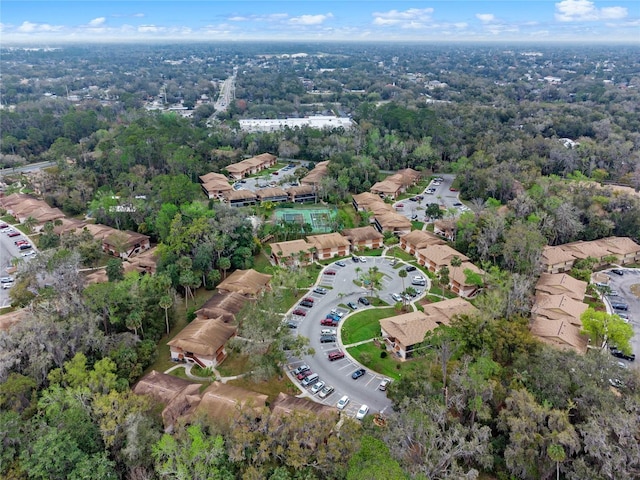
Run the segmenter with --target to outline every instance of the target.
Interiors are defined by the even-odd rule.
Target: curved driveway
[[[370,413],[382,412],[390,406],[391,402],[383,391],[378,390],[379,383],[385,377],[365,368],[367,374],[356,380],[351,379],[352,373],[362,366],[351,358],[341,344],[339,333],[337,343],[320,343],[320,330],[333,327],[320,326],[320,322],[334,307],[345,313],[337,329],[342,325],[351,310],[337,305],[352,302],[357,304],[358,297],[367,295],[368,291],[354,284],[358,274],[364,273],[371,267],[376,266],[383,274],[381,290],[377,293],[380,298],[391,305],[396,303],[391,297],[391,293],[400,293],[402,289],[402,280],[398,275],[399,269],[394,269],[391,263],[393,259],[389,257],[364,257],[367,263],[354,263],[350,258],[344,260],[346,267],[339,267],[334,263],[326,267],[320,277],[318,285],[327,287],[328,291],[325,295],[310,292],[309,296],[314,297],[314,306],[307,310],[306,316],[291,316],[292,321],[298,324],[297,334],[310,338],[310,346],[314,348],[315,354],[289,360],[288,372],[303,364],[307,364],[314,373],[318,373],[321,380],[335,388],[334,392],[323,400],[307,390],[310,397],[317,402],[333,406],[344,395],[348,395],[351,401],[345,410],[352,417],[362,404],[369,405]],[[328,360],[327,353],[339,349],[346,353],[345,358],[333,362]],[[404,279],[405,288],[411,285],[411,275]],[[327,270],[335,271],[336,275],[325,275]],[[358,312],[363,308],[371,308],[358,304]],[[297,380],[292,380],[304,391]],[[355,272],[358,266],[362,272]]]

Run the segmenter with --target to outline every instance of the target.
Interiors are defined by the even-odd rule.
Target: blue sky
[[[2,0],[0,7],[0,40],[3,44],[26,43],[137,41],[317,40],[323,41],[493,41],[560,42],[564,41],[640,43],[640,0],[567,0],[449,1],[352,0],[340,1],[301,0],[283,1],[255,0],[216,1],[22,1]]]

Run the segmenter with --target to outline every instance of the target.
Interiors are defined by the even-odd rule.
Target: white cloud
[[[143,33],[154,33],[159,31],[158,27],[154,25],[141,25],[137,27],[137,31]]]
[[[298,17],[294,17],[289,20],[290,24],[301,25],[317,25],[321,24],[328,19],[333,18],[333,13],[326,13],[328,14],[308,15],[302,15]]]
[[[492,22],[495,21],[495,15],[490,13],[482,14],[478,13],[480,14],[476,14],[476,18],[478,18],[481,22],[486,23]]]
[[[61,26],[56,26],[48,24],[40,24],[27,21],[24,21],[17,29],[18,32],[23,33],[51,32],[57,32],[62,30],[64,28]]]
[[[431,19],[431,15],[435,10],[432,8],[426,8],[422,9],[412,8],[404,11],[392,10],[385,12],[376,12],[372,13],[374,19],[373,24],[380,26],[388,26],[404,24],[408,27],[413,24],[429,22]]]
[[[93,19],[87,24],[91,27],[97,27],[102,25],[105,23],[106,19],[105,17],[99,17],[94,19]]]
[[[589,0],[563,0],[555,5],[556,11],[555,16],[556,20],[563,22],[582,21],[593,21],[604,20],[621,19],[626,17],[628,13],[627,8],[617,6],[611,7],[597,8],[593,2]]]
[[[240,22],[247,21],[263,21],[270,22],[283,20],[288,18],[290,16],[286,13],[272,13],[274,14],[258,15],[234,15],[228,18],[228,21]]]
[[[141,18],[145,16],[145,14],[143,13],[138,13],[131,15],[134,17]]]

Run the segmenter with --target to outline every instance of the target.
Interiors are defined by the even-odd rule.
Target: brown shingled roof
[[[349,247],[350,245],[349,241],[340,234],[338,233],[330,233],[326,234],[313,235],[307,236],[308,243],[315,246],[318,250],[345,247]]]
[[[567,262],[573,262],[576,258],[573,254],[565,250],[560,246],[544,246],[541,257],[543,264],[548,266],[566,263]]]
[[[233,292],[224,294],[222,293],[216,293],[207,300],[200,309],[196,310],[197,317],[206,318],[215,318],[222,317],[223,321],[227,322],[235,320],[235,315],[241,310],[248,300],[247,298],[240,294]]]
[[[258,412],[265,408],[268,396],[239,387],[215,381],[202,393],[201,399],[194,412],[196,414],[205,414],[212,420],[227,422],[233,420],[242,408],[251,408]]]
[[[289,257],[297,255],[301,251],[305,252],[309,252],[314,246],[303,239],[294,240],[283,242],[274,242],[269,244],[270,248],[271,246],[272,253],[278,257],[283,258]]]
[[[349,229],[344,229],[341,234],[351,242],[361,242],[371,240],[379,240],[383,238],[382,234],[372,226],[364,226],[366,227],[361,227]]]
[[[445,245],[446,241],[433,233],[426,231],[419,230],[415,230],[401,236],[400,239],[413,246],[417,249],[422,249],[434,245]]]
[[[598,244],[603,248],[607,249],[612,254],[621,255],[636,254],[640,253],[640,246],[629,237],[609,237],[594,241],[594,242]]]
[[[433,330],[439,326],[433,318],[420,311],[414,311],[402,315],[381,319],[380,324],[381,328],[389,335],[406,347],[422,342],[427,332]]]
[[[316,414],[317,415],[331,415],[338,416],[338,411],[336,407],[324,405],[305,398],[294,397],[281,392],[272,403],[271,408],[274,415],[279,416],[288,416],[297,411],[302,411]]]
[[[549,295],[566,295],[576,300],[581,301],[585,295],[587,286],[587,282],[583,282],[563,273],[554,274],[550,273],[542,273],[535,287],[537,294],[541,293]]]
[[[261,200],[265,198],[272,197],[276,197],[287,196],[287,192],[281,188],[277,187],[267,188],[261,189],[256,191],[256,197]]]
[[[553,320],[544,319],[539,317],[534,319],[531,325],[531,333],[543,342],[561,349],[573,349],[580,353],[585,353],[589,342],[587,336],[580,333],[580,328],[563,319]]]
[[[219,348],[225,345],[227,341],[235,335],[237,328],[225,323],[220,319],[209,319],[197,318],[186,326],[171,340],[167,344],[187,352],[191,352],[197,355],[208,356],[213,356]]]
[[[580,318],[583,312],[588,308],[587,304],[577,301],[566,295],[539,295],[532,310],[533,317],[540,317],[552,320],[562,319],[566,320],[575,325],[580,326],[582,325]]]
[[[423,249],[418,250],[419,253],[437,266],[441,266],[450,265],[451,259],[455,256],[459,257],[464,262],[469,260],[468,257],[447,245],[433,245]]]
[[[222,193],[223,198],[227,201],[252,199],[255,200],[257,197],[255,193],[251,191],[247,190],[232,190],[223,192]]]
[[[272,277],[271,275],[263,274],[252,269],[246,270],[237,270],[232,273],[218,285],[218,291],[224,291],[235,292],[244,295],[253,296],[257,295],[267,288]]]

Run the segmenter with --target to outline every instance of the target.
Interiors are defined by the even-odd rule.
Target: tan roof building
[[[531,324],[531,333],[544,343],[563,350],[574,350],[582,354],[586,353],[589,342],[588,336],[580,333],[581,328],[564,319],[549,320],[538,317],[534,319]]]
[[[417,171],[410,168],[405,168],[407,169],[400,170],[396,173],[386,178],[385,180],[390,181],[399,185],[404,188],[414,185],[419,182],[422,176],[420,172]]]
[[[352,251],[358,250],[362,250],[366,248],[374,249],[382,247],[384,236],[372,226],[363,227],[348,229],[344,229],[341,234],[350,242]]]
[[[311,201],[315,202],[317,199],[317,195],[316,188],[311,185],[300,185],[292,187],[285,189],[289,197],[289,201],[295,203],[311,202]]]
[[[251,175],[259,172],[276,164],[277,157],[268,153],[264,153],[248,159],[227,166],[226,169],[233,178],[240,179],[248,175]]]
[[[198,364],[201,368],[214,367],[222,362],[227,356],[225,348],[226,342],[236,334],[237,328],[226,323],[221,318],[211,319],[196,318],[186,326],[171,340],[167,343],[170,347],[172,360]]]
[[[450,241],[454,241],[456,233],[456,221],[453,219],[439,219],[434,222],[434,233]]]
[[[581,316],[587,309],[589,305],[573,299],[566,295],[541,295],[536,299],[536,303],[532,309],[532,315],[534,319],[540,318],[548,320],[565,320],[579,327],[582,327]]]
[[[222,198],[222,193],[232,191],[233,189],[225,175],[212,172],[199,177],[201,182],[204,193],[211,199],[214,198]]]
[[[314,235],[307,236],[307,242],[315,248],[317,258],[321,260],[338,256],[345,256],[349,254],[350,248],[350,244],[348,240],[339,233],[330,233],[326,234]]]
[[[231,292],[226,294],[220,293],[216,293],[206,301],[200,309],[195,312],[197,318],[203,318],[207,319],[218,318],[222,319],[225,323],[229,323],[235,321],[235,317],[249,300],[239,293]]]
[[[424,306],[425,312],[416,311],[380,320],[382,335],[388,348],[399,358],[406,359],[411,357],[415,346],[423,342],[426,334],[441,325],[448,325],[456,316],[464,314],[472,314],[477,310],[471,304],[460,298],[456,298]]]
[[[367,205],[366,211],[370,213],[373,217],[370,218],[371,223],[375,223],[375,215],[383,215],[389,213],[397,214],[396,210],[394,209],[392,205],[380,201],[375,203],[373,202]]]
[[[186,414],[192,407],[192,397],[198,397],[201,384],[195,383],[172,375],[166,374],[153,370],[148,374],[141,378],[133,387],[133,392],[139,395],[147,395],[163,405],[162,417],[165,428],[169,428],[175,424],[179,417]]]
[[[436,272],[445,266],[449,267],[452,259],[457,256],[461,260],[465,262],[469,260],[468,257],[447,245],[433,245],[426,248],[418,250],[418,263],[425,266],[432,272]]]
[[[234,292],[249,297],[255,297],[259,295],[264,291],[269,288],[269,283],[272,277],[271,275],[261,273],[249,268],[248,270],[236,270],[232,273],[222,282],[218,286],[218,292],[225,293]]]
[[[572,253],[563,249],[562,246],[545,246],[542,251],[541,260],[544,271],[548,273],[558,273],[565,272],[571,269],[576,258]]]
[[[271,188],[267,188],[261,189],[256,191],[256,196],[258,201],[263,202],[267,201],[278,202],[283,202],[289,200],[289,196],[287,192],[281,188],[277,187],[273,187]]]
[[[419,230],[414,230],[400,237],[400,245],[402,249],[414,256],[418,250],[435,245],[445,245],[446,241],[431,232]]]
[[[125,272],[134,270],[142,274],[155,274],[158,260],[158,256],[157,247],[153,247],[133,257],[127,258],[123,265]]]
[[[397,235],[402,235],[411,231],[412,226],[411,221],[402,215],[395,212],[390,212],[377,215],[379,214],[374,214],[374,226],[381,232],[389,231]]]
[[[37,223],[36,230],[40,229],[44,223],[64,218],[64,214],[61,210],[49,206],[44,200],[40,200],[26,194],[18,193],[14,193],[0,199],[0,208],[6,209],[8,213],[16,218],[21,223],[25,222],[29,217],[33,217]]]
[[[611,254],[608,250],[595,241],[577,241],[561,245],[561,247],[564,251],[569,253],[578,259],[585,259],[589,257],[594,258],[599,261]]]
[[[239,387],[215,381],[202,393],[199,403],[194,410],[194,415],[205,415],[210,421],[227,424],[237,417],[241,411],[248,409],[254,410],[257,416],[261,416],[266,408],[268,396]]]
[[[60,225],[54,225],[53,232],[57,235],[61,235],[69,233],[74,233],[83,229],[87,225],[86,221],[65,217],[60,219]]]
[[[327,175],[328,169],[329,161],[325,161],[321,162],[318,162],[314,167],[305,177],[301,179],[300,184],[307,185],[318,186],[323,178]]]
[[[274,242],[269,244],[271,251],[271,257],[276,265],[307,265],[312,261],[313,257],[312,250],[315,246],[302,239],[301,239],[284,242]]]
[[[404,189],[402,185],[386,178],[385,180],[376,183],[370,188],[371,193],[384,195],[386,197],[397,198],[398,195],[404,191]]]
[[[535,289],[537,295],[543,294],[546,295],[565,295],[577,301],[583,301],[587,287],[587,282],[583,282],[563,273],[554,274],[548,273],[542,273],[536,285]]]
[[[364,192],[359,194],[352,194],[352,202],[356,211],[365,211],[369,210],[369,205],[374,204],[384,204],[384,201],[379,197],[381,196],[368,192]]]
[[[638,262],[640,261],[640,245],[628,237],[609,237],[593,241],[603,248],[605,248],[610,254],[615,255],[618,259],[618,263],[623,264]]]
[[[103,251],[111,255],[125,259],[139,254],[150,249],[150,240],[148,236],[136,232],[128,231],[123,231],[101,224],[85,224],[84,229],[90,232],[94,238],[101,241]]]
[[[481,276],[485,276],[485,272],[470,262],[465,261],[458,267],[449,266],[450,272],[449,276],[450,280],[450,289],[455,293],[465,298],[472,298],[480,291],[478,290],[483,286],[472,283],[468,281],[466,272],[470,272]]]
[[[255,205],[257,201],[257,197],[255,193],[251,191],[247,190],[232,190],[227,192],[223,192],[222,195],[223,200],[230,206],[234,207],[238,207],[250,205]]]

